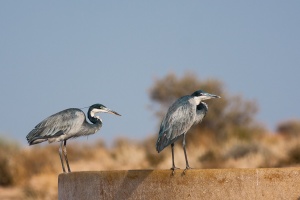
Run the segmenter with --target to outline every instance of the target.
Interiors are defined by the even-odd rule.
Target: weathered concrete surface
[[[269,199],[287,199],[296,200],[300,199],[300,168],[276,168],[272,169],[209,169],[201,170],[196,169],[188,170],[185,176],[182,170],[177,170],[173,177],[170,170],[140,170],[118,171],[76,172],[65,174],[60,174],[58,181],[58,192],[59,200],[87,200],[110,199],[166,199],[170,200],[179,199],[211,199],[215,200],[222,199],[236,199],[240,200]]]

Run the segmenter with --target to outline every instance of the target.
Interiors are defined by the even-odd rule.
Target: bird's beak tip
[[[212,98],[221,98],[221,97],[217,95],[210,94],[208,95]]]
[[[120,116],[122,115],[114,111],[110,111],[110,113],[118,116]]]

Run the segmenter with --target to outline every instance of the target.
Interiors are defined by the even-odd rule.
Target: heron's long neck
[[[96,133],[102,126],[102,121],[98,118],[93,116],[93,113],[92,115],[90,109],[87,114],[88,119],[89,119],[92,124],[91,124],[86,121],[84,123],[82,127],[82,130],[81,131],[83,135],[88,135]]]
[[[207,112],[208,111],[208,107],[206,103],[204,102],[200,102],[197,106],[197,107],[198,112],[199,110],[203,110]]]
[[[92,109],[89,109],[87,115],[88,115],[88,119],[94,124],[98,124],[102,125],[102,122],[100,118],[94,117],[94,114],[92,113]]]
[[[196,110],[196,115],[194,124],[196,124],[202,121],[203,118],[205,117],[208,110],[208,107],[206,103],[202,102],[201,102],[197,105]]]

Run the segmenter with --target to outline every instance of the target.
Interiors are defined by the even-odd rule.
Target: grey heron
[[[63,157],[65,161],[69,172],[71,172],[68,161],[67,155],[66,144],[67,140],[71,138],[75,138],[81,136],[85,136],[96,133],[102,126],[102,121],[99,116],[97,116],[94,114],[101,112],[114,114],[120,116],[122,116],[114,111],[109,109],[101,104],[95,104],[90,106],[88,111],[87,116],[91,123],[87,122],[85,114],[81,109],[76,108],[72,108],[66,109],[50,116],[39,123],[34,128],[26,137],[29,145],[32,145],[47,141],[50,143],[55,142],[60,142],[59,153],[60,158],[62,166],[63,172],[67,172],[66,171],[64,166]]]
[[[156,145],[156,149],[158,153],[162,151],[165,147],[171,144],[172,158],[172,169],[174,174],[176,168],[174,162],[174,144],[179,138],[183,137],[183,148],[185,157],[186,165],[184,172],[188,169],[190,169],[186,152],[186,144],[185,140],[186,134],[191,127],[196,124],[201,122],[205,116],[208,110],[208,105],[202,101],[207,100],[213,98],[220,98],[220,96],[215,95],[207,93],[201,90],[197,90],[193,94],[184,96],[176,100],[169,108],[164,118],[163,119],[160,127],[158,139]]]

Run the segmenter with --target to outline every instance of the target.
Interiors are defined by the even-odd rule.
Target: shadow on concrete
[[[138,187],[153,171],[154,170],[128,170],[128,171],[125,177],[120,185],[118,189],[115,193],[115,199],[125,199],[130,198],[133,193]],[[140,172],[143,171],[143,173]]]

